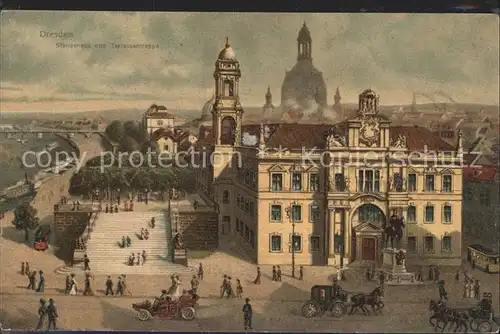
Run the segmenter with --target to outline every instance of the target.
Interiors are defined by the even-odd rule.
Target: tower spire
[[[226,35],[226,41],[225,46],[226,48],[230,46],[228,37]]]

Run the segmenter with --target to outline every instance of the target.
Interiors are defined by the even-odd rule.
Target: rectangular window
[[[442,191],[445,192],[452,192],[452,175],[443,175],[442,182]]]
[[[294,252],[301,252],[302,250],[302,239],[301,235],[293,235],[291,239],[292,241],[292,245]]]
[[[255,245],[255,238],[254,233],[251,229],[250,232],[250,243],[253,248]]]
[[[239,224],[239,220],[240,219],[236,218],[236,231],[239,232],[240,228]]]
[[[393,186],[391,190],[391,191],[402,192],[403,190],[403,184],[402,175],[399,173],[395,173],[393,176]]]
[[[430,253],[434,253],[434,237],[432,236],[425,236],[424,239],[424,252],[428,254]]]
[[[229,191],[225,190],[223,193],[223,204],[228,204],[230,202],[229,199]]]
[[[271,205],[271,221],[282,221],[282,206],[280,205]]]
[[[244,234],[244,225],[242,221],[240,221],[240,235],[243,236]]]
[[[293,173],[292,176],[292,190],[295,191],[301,191],[302,189],[302,174],[300,173]]]
[[[248,213],[249,211],[249,200],[246,200],[245,198],[244,205],[244,211]]]
[[[335,189],[333,190],[337,191],[342,192],[346,190],[346,186],[345,177],[343,173],[336,173],[335,176]]]
[[[416,207],[417,206],[411,205],[407,207],[407,221],[410,222],[416,222],[417,218],[416,216],[417,212]]]
[[[248,242],[249,238],[249,231],[250,231],[247,225],[245,225],[245,238]]]
[[[451,253],[452,251],[452,243],[451,236],[444,236],[442,239],[442,253]]]
[[[254,202],[250,202],[249,205],[249,212],[251,216],[254,216],[255,214],[255,206]]]
[[[481,206],[490,206],[490,195],[488,189],[481,189],[480,196],[480,202]]]
[[[234,84],[233,82],[229,80],[225,80],[224,83],[224,95],[227,96],[234,96]]]
[[[358,173],[358,187],[360,192],[380,192],[380,171],[376,170],[377,171],[369,170],[360,170]]]
[[[320,237],[318,236],[310,236],[310,251],[312,252],[316,252],[320,251]]]
[[[281,235],[271,235],[270,238],[270,251],[273,252],[281,252],[282,250],[282,239]]]
[[[407,243],[408,251],[409,253],[413,253],[413,254],[417,253],[417,240],[415,236],[409,236],[407,239]]]
[[[409,174],[408,175],[408,181],[407,179],[408,185],[407,183],[408,191],[411,192],[415,192],[417,188],[417,175],[413,173]]]
[[[310,221],[311,223],[318,222],[320,221],[320,217],[321,211],[319,205],[315,203],[314,203],[310,205]]]
[[[301,222],[302,220],[302,209],[301,205],[292,205],[291,216],[292,221],[297,222]]]
[[[280,173],[275,173],[271,175],[272,182],[271,180],[271,190],[274,191],[282,191],[283,187],[283,175]]]
[[[430,192],[434,191],[435,190],[434,183],[434,175],[426,175],[425,178],[425,191]]]
[[[310,191],[314,192],[318,192],[320,189],[320,181],[319,174],[310,174],[309,187]]]
[[[443,208],[443,223],[449,224],[452,223],[452,209],[451,205],[445,205]]]
[[[430,205],[427,205],[425,208],[425,221],[428,223],[433,223],[434,221],[434,206]]]

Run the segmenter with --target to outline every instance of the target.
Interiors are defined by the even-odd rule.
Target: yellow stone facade
[[[461,253],[462,200],[462,167],[463,153],[460,134],[455,147],[434,136],[428,129],[417,127],[391,127],[390,120],[378,114],[379,95],[367,89],[359,97],[359,110],[356,116],[338,124],[322,125],[282,124],[252,125],[242,124],[243,113],[237,92],[241,73],[232,49],[228,43],[219,56],[214,74],[216,86],[212,129],[199,139],[197,149],[207,164],[198,170],[197,185],[200,196],[218,206],[220,238],[238,243],[257,264],[290,265],[293,257],[296,265],[324,265],[345,266],[355,261],[381,264],[381,250],[386,247],[384,230],[391,214],[395,213],[403,217],[406,225],[400,246],[407,249],[409,263],[449,265],[459,265]],[[257,139],[253,144],[243,143],[241,138],[244,133]]]

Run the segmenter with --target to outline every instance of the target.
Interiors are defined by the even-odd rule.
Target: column
[[[328,239],[328,250],[329,258],[334,257],[335,253],[334,248],[334,236],[336,232],[335,230],[334,219],[334,209],[328,209]]]
[[[346,265],[350,263],[351,255],[351,224],[349,220],[349,209],[344,209],[343,223],[344,235],[344,245],[343,264]]]

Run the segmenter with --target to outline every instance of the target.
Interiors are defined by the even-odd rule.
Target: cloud
[[[430,92],[443,91],[458,102],[498,103],[499,89],[499,18],[493,15],[373,14],[179,13],[52,12],[3,11],[2,17],[1,45],[2,97],[5,101],[60,100],[111,100],[150,99],[162,103],[171,103],[170,108],[200,108],[213,91],[213,72],[215,59],[228,36],[241,64],[242,74],[240,93],[243,104],[259,106],[263,104],[266,87],[270,85],[276,103],[280,98],[280,89],[286,70],[292,68],[296,61],[296,36],[305,20],[313,37],[313,57],[315,66],[322,71],[327,84],[329,103],[333,103],[335,88],[340,85],[343,102],[353,102],[364,88],[371,87],[381,93],[381,104],[410,103],[414,91]],[[56,48],[56,43],[106,43],[107,48],[73,49]],[[158,45],[159,49],[115,49],[110,43],[142,43]],[[40,31],[73,33],[73,39],[40,38]]]

